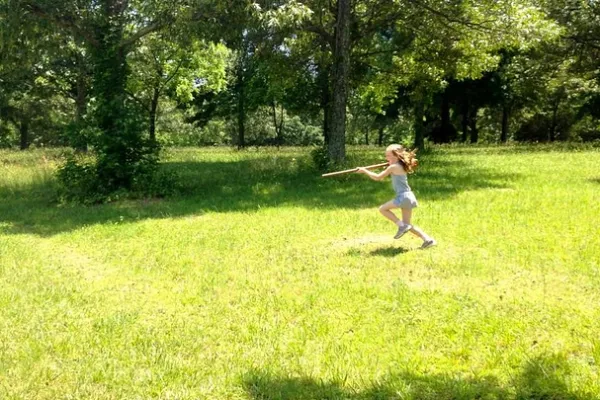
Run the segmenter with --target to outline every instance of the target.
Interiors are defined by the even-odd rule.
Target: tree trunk
[[[474,108],[473,112],[472,112],[470,120],[469,119],[470,133],[471,134],[470,141],[472,143],[477,143],[478,141],[478,135],[477,120],[478,108]]]
[[[557,120],[557,116],[559,105],[559,101],[556,101],[553,107],[552,113],[552,117],[551,128],[549,131],[548,136],[549,142],[553,142],[555,140],[556,132]]]
[[[508,127],[509,113],[509,109],[508,107],[505,103],[503,106],[502,120],[501,131],[501,135],[500,139],[501,143],[506,143],[508,139]]]
[[[340,163],[345,159],[345,137],[346,111],[348,92],[350,57],[350,20],[351,0],[338,0],[337,18],[336,19],[335,46],[333,66],[333,104],[332,108],[330,136],[328,146],[328,152],[329,160],[335,164]]]
[[[238,148],[241,149],[245,147],[245,85],[243,73],[243,68],[240,66],[238,69],[238,100],[237,109],[238,117],[237,115],[238,125]]]
[[[279,132],[277,119],[276,104],[274,100],[271,103],[271,109],[272,113],[273,123],[275,129],[276,137],[276,142],[279,149]]]
[[[283,129],[285,121],[285,112],[283,104],[280,104],[280,114],[279,133],[279,137],[280,145],[283,145],[284,143]]]
[[[85,61],[82,56],[78,55],[77,60],[78,64],[78,70],[76,88],[77,88],[76,101],[76,113],[75,120],[77,135],[72,144],[76,151],[86,153],[88,146],[87,139],[83,133],[84,123],[84,117],[87,111],[87,70],[85,66]]]
[[[101,134],[95,137],[95,148],[98,154],[96,167],[101,188],[104,192],[109,193],[119,189],[131,189],[140,165],[148,162],[148,155],[154,153],[156,148],[143,140],[145,128],[143,122],[139,117],[140,111],[127,101],[126,86],[129,71],[126,55],[128,50],[123,44],[125,25],[124,15],[126,3],[121,0],[105,0],[100,2],[100,14],[95,31],[97,44],[90,47],[93,67],[93,89],[96,100],[95,115]]]
[[[318,80],[320,89],[320,106],[323,111],[323,134],[324,142],[326,145],[329,143],[330,133],[329,126],[330,128],[330,121],[331,115],[330,110],[331,106],[330,101],[331,103],[330,81],[329,76],[329,69],[324,63],[320,65],[319,72]]]
[[[153,91],[153,96],[151,100],[150,110],[150,114],[149,137],[152,142],[156,142],[156,124],[157,110],[159,102],[159,98],[160,92],[158,87],[155,87]]]
[[[414,147],[420,149],[424,149],[424,128],[423,124],[424,112],[424,106],[422,100],[418,99],[414,107],[414,124],[415,138]]]
[[[450,127],[450,112],[449,97],[445,90],[442,94],[441,113],[441,124],[438,137],[433,139],[435,143],[449,143],[450,141],[451,130]]]
[[[382,124],[379,128],[378,133],[378,145],[381,146],[383,145],[384,133],[384,127]]]
[[[462,136],[461,141],[466,144],[468,137],[469,114],[469,103],[467,95],[467,93],[466,92],[463,99],[462,110]]]
[[[272,113],[273,121],[276,132],[276,140],[278,149],[283,143],[283,129],[284,117],[284,113],[283,104],[281,107],[279,124],[277,120],[277,115],[276,102],[272,100]]]
[[[21,120],[21,122],[19,126],[20,140],[20,150],[24,150],[28,149],[30,144],[29,141],[29,120],[28,122],[25,118]]]

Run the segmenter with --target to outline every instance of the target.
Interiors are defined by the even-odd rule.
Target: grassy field
[[[438,240],[438,247],[418,251],[420,241],[409,235],[393,241],[394,226],[378,214],[377,206],[391,198],[391,184],[356,175],[340,179],[323,179],[312,167],[306,149],[232,151],[227,149],[181,149],[168,152],[168,165],[182,176],[181,194],[173,199],[133,201],[90,207],[59,205],[53,202],[58,151],[0,152],[0,399],[523,399],[600,399],[600,150],[579,148],[565,152],[556,147],[438,147],[422,157],[420,169],[410,180],[420,202],[413,221]],[[349,156],[359,165],[382,161],[383,149],[352,148]]]

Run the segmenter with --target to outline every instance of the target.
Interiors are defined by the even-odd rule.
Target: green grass
[[[311,166],[307,150],[293,149],[236,152],[224,149],[182,149],[169,151],[167,166],[181,174],[183,185],[180,197],[166,200],[131,201],[92,207],[55,205],[53,172],[60,155],[56,151],[0,152],[0,399],[16,399],[596,399],[600,398],[600,152],[594,148],[508,147],[439,147],[421,157],[421,166],[410,181],[420,202],[413,221],[437,239],[440,246],[420,252],[420,240],[409,236],[393,241],[394,227],[377,213],[377,206],[391,198],[391,184],[354,175],[339,179],[323,179]],[[350,159],[357,164],[380,162],[383,149],[351,148]]]

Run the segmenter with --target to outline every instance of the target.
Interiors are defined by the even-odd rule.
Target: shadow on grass
[[[365,257],[366,255],[373,256],[394,257],[405,253],[411,250],[404,248],[400,247],[390,246],[386,247],[379,248],[372,250],[367,253],[362,248],[358,247],[353,247],[349,249],[346,253],[347,256],[358,257]]]
[[[599,143],[583,143],[565,142],[543,143],[532,143],[522,142],[524,143],[502,144],[459,145],[453,144],[436,146],[432,151],[433,153],[446,152],[453,155],[502,155],[521,154],[544,153],[563,153],[568,152],[572,153],[583,152],[597,152],[600,148]]]
[[[527,362],[520,374],[508,385],[502,385],[495,376],[485,376],[477,378],[458,378],[453,376],[437,374],[426,375],[408,371],[389,376],[363,391],[356,391],[348,388],[340,382],[325,382],[305,377],[277,377],[258,371],[251,371],[241,381],[251,400],[301,400],[324,399],[372,400],[395,399],[430,400],[468,400],[475,399],[498,400],[512,399],[517,400],[591,400],[595,398],[591,394],[575,393],[568,388],[569,370],[566,358],[562,356],[539,357]]]
[[[411,250],[401,247],[391,246],[387,246],[389,247],[384,247],[373,250],[368,253],[372,256],[375,256],[394,257],[407,252]]]
[[[375,182],[363,176],[350,174],[337,178],[321,178],[320,173],[310,166],[307,158],[296,160],[289,154],[229,162],[170,162],[165,164],[165,168],[176,172],[180,177],[181,188],[178,195],[168,199],[151,201],[125,201],[95,206],[60,206],[56,204],[53,183],[48,181],[28,186],[20,186],[16,188],[0,187],[0,228],[6,233],[29,233],[46,236],[80,228],[87,225],[111,223],[124,223],[153,218],[170,218],[214,212],[252,212],[262,208],[286,206],[303,207],[311,209],[374,208],[392,197],[390,182]],[[410,179],[419,199],[424,202],[449,198],[463,191],[506,187],[515,176],[510,177],[480,168],[470,168],[467,162],[459,161],[447,162],[435,158]]]

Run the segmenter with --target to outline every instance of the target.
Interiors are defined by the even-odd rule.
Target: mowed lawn
[[[324,179],[311,165],[308,149],[257,150],[203,149],[168,150],[165,165],[181,175],[181,193],[172,199],[128,201],[89,207],[56,204],[53,172],[59,159],[59,151],[0,152],[0,399],[588,399],[600,399],[600,150],[580,147],[510,146],[502,147],[436,147],[420,157],[421,165],[410,181],[420,202],[413,221],[438,240],[438,247],[419,251],[420,240],[409,235],[394,241],[395,227],[377,212],[378,205],[392,198],[391,182],[375,182],[358,175]],[[383,161],[383,148],[349,148],[349,158],[359,166]]]

